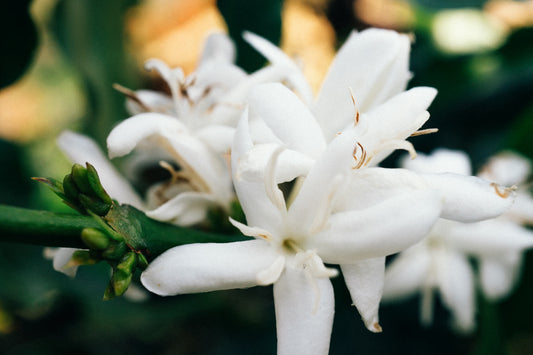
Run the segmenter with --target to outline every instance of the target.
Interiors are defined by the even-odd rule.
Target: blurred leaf
[[[37,32],[29,13],[29,5],[32,0],[19,0],[17,1],[2,1],[0,7],[0,30],[3,34],[0,44],[0,51],[2,54],[0,57],[0,66],[1,70],[0,79],[0,88],[10,85],[24,73],[30,64],[37,44]]]
[[[217,4],[228,26],[229,33],[235,42],[237,47],[237,64],[249,72],[259,69],[265,64],[264,58],[242,39],[242,31],[250,31],[268,39],[275,44],[279,43],[281,32],[281,16],[282,0],[258,0],[254,1],[240,0],[219,0]]]
[[[86,116],[84,131],[103,144],[107,135],[116,122],[127,117],[124,105],[123,95],[115,91],[112,87],[113,83],[119,83],[126,86],[133,87],[137,86],[133,62],[126,54],[124,44],[124,12],[136,1],[130,0],[111,1],[99,0],[62,0],[57,6],[53,20],[53,28],[66,56],[83,77],[89,94],[89,106],[92,110]]]

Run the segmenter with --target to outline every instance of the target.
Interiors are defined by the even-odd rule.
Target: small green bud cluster
[[[81,233],[81,238],[89,250],[78,251],[74,257],[74,263],[81,265],[95,264],[100,261],[105,261],[113,268],[113,274],[104,295],[104,299],[111,299],[115,297],[120,296],[127,290],[132,280],[133,275],[137,269],[144,270],[148,264],[146,257],[140,252],[131,249],[119,234],[94,228],[84,228]]]
[[[65,176],[62,182],[51,178],[33,178],[47,185],[55,193],[63,199],[65,203],[82,214],[88,214],[93,213],[99,216],[105,216],[113,205],[113,201],[104,189],[95,168],[90,164],[86,162],[86,168],[78,164],[74,164],[70,173]]]

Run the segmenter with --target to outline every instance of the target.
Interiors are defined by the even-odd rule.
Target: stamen
[[[507,198],[511,195],[511,193],[517,189],[517,186],[514,185],[510,187],[504,187],[503,189],[503,193],[500,189],[503,187],[493,182],[492,184],[491,182],[491,186],[493,186],[497,195],[502,198],[506,199]]]
[[[358,142],[357,143],[357,144],[360,148],[362,152],[361,155],[360,159],[355,167],[352,167],[352,169],[358,169],[364,165],[367,155],[367,153],[363,146]],[[353,153],[353,157],[355,160],[356,161],[358,160],[356,156],[357,150],[357,145],[354,149]]]
[[[438,128],[428,128],[430,129],[419,130],[414,132],[409,136],[412,137],[423,135],[430,134],[438,132]]]
[[[142,101],[137,95],[134,91],[119,84],[115,83],[112,86],[113,88],[123,94],[130,99],[140,106],[144,111],[151,111],[151,109],[147,106]]]
[[[351,87],[349,87],[349,92],[350,90],[351,97],[354,107],[355,111],[354,118],[354,126],[356,126],[357,125],[359,121],[360,113],[357,107],[355,99],[355,96]]]

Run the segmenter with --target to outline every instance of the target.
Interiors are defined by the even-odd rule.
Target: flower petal
[[[276,259],[276,255],[265,241],[258,240],[241,242],[223,243],[189,244],[172,248],[162,254],[149,264],[148,268],[141,274],[141,281],[148,290],[159,295],[163,296],[238,288],[245,288],[257,285],[257,277],[258,273],[268,268]]]
[[[385,267],[385,256],[380,258],[366,259],[353,264],[345,264],[341,265],[343,276],[350,293],[353,303],[357,308],[367,328],[373,332],[381,332],[378,315],[379,305],[383,291]]]
[[[482,179],[476,177],[447,173],[439,174],[424,174],[422,175],[431,187],[440,191],[444,199],[444,204],[441,217],[447,219],[463,222],[473,222],[496,217],[503,213],[512,205],[514,194],[511,190]]]
[[[278,344],[278,354],[282,355],[303,354],[328,354],[329,346],[333,322],[334,306],[333,288],[328,278],[314,279],[307,276],[303,270],[287,267],[282,275],[274,285],[274,295]]]
[[[233,42],[226,33],[211,33],[207,38],[205,42],[201,57],[199,63],[200,68],[205,62],[213,61],[214,60],[229,63],[234,63],[236,55],[235,52],[235,46]]]
[[[308,239],[306,249],[316,249],[318,254],[327,263],[342,264],[351,263],[364,259],[385,256],[398,252],[414,244],[427,235],[433,225],[439,217],[441,209],[441,197],[433,190],[422,190],[396,196],[366,209],[337,213],[331,216],[329,222],[329,228]]]
[[[338,186],[337,177],[350,171],[354,143],[353,138],[352,131],[347,131],[335,138],[328,146],[326,150],[320,157],[310,171],[303,184],[298,194],[289,209],[289,219],[292,224],[293,232],[302,235],[306,235],[320,227],[328,216],[333,206],[333,199],[335,195],[335,190]]]
[[[479,256],[498,256],[508,252],[518,252],[533,247],[533,232],[512,222],[499,219],[493,219],[475,223],[459,224],[455,224],[453,228],[449,228],[446,234],[443,233],[442,238],[456,248],[464,252]]]
[[[381,105],[367,113],[361,115],[360,120],[356,127],[358,142],[363,146],[367,153],[372,159],[372,165],[376,165],[382,160],[390,154],[397,144],[392,145],[388,142],[395,141],[402,141],[407,138],[421,127],[429,119],[429,113],[426,111],[438,92],[434,88],[426,87],[416,87],[407,91],[400,93]]]
[[[442,301],[452,313],[453,317],[453,326],[459,331],[465,333],[472,331],[475,327],[475,303],[474,280],[473,272],[467,258],[461,254],[452,251],[448,251],[444,262],[437,263],[437,280],[442,297]]]
[[[311,103],[313,99],[313,95],[312,90],[303,73],[293,60],[289,57],[279,48],[265,39],[257,35],[250,32],[244,32],[243,37],[246,41],[266,58],[275,66],[286,67],[289,74],[287,80],[288,84],[298,93],[304,102]]]
[[[423,246],[419,244],[404,251],[394,258],[392,262],[387,266],[385,274],[385,283],[383,291],[383,301],[385,302],[403,299],[421,291],[429,277],[431,261],[431,253]]]
[[[281,217],[280,212],[272,202],[266,192],[264,181],[261,179],[253,179],[249,180],[243,177],[243,164],[248,164],[246,154],[252,149],[253,145],[250,135],[248,120],[248,113],[246,110],[242,116],[237,128],[232,149],[231,163],[234,186],[240,203],[245,214],[248,225],[265,229],[274,234],[278,231],[281,226]]]
[[[404,157],[401,162],[401,166],[407,169],[421,173],[452,173],[464,175],[472,175],[472,170],[470,160],[467,154],[461,151],[457,151],[445,149],[437,149],[429,155],[421,154],[417,155],[416,159],[411,159],[407,156]]]
[[[491,158],[487,164],[482,169],[479,176],[485,179],[497,182],[497,183],[508,186],[522,183],[526,181],[531,171],[531,162],[523,156],[513,152],[503,152]]]
[[[249,98],[250,110],[258,114],[278,138],[291,149],[307,154],[311,157],[316,158],[325,148],[326,144],[320,127],[311,113],[302,101],[292,92],[286,87],[279,83],[260,84],[251,91]]]
[[[394,169],[370,167],[368,168],[351,171],[349,181],[342,188],[337,191],[333,212],[340,212],[350,210],[364,209],[386,200],[394,196],[402,194],[408,191],[416,191],[429,188],[426,182],[420,175],[405,169]]]
[[[140,209],[144,209],[144,204],[127,180],[120,174],[106,157],[103,152],[93,140],[88,137],[69,131],[65,131],[57,138],[57,144],[72,162],[83,165],[87,162],[93,165],[96,169],[103,186],[110,196],[123,204],[128,204]]]
[[[159,221],[168,222],[181,226],[190,226],[206,220],[208,209],[211,206],[216,206],[217,202],[212,195],[195,192],[183,192],[161,205],[156,209],[146,212],[147,216]]]
[[[511,291],[516,284],[521,270],[522,262],[522,257],[521,253],[511,253],[513,252],[496,257],[482,257],[480,260],[480,280],[482,289],[484,294],[489,300],[496,301],[506,297]]]
[[[222,159],[204,143],[190,134],[186,128],[174,117],[156,113],[144,113],[132,117],[122,122],[113,129],[107,139],[108,150],[111,158],[127,154],[147,139],[153,139],[153,144],[166,148],[169,154],[181,165],[197,175],[192,183],[202,184],[203,189],[217,196],[220,203],[227,203],[232,197],[230,174]]]
[[[322,85],[313,110],[328,138],[333,137],[335,133],[340,131],[351,121],[355,110],[350,93],[349,88],[353,90],[357,107],[360,112],[365,112],[384,102],[388,99],[404,90],[410,77],[408,68],[409,46],[409,38],[394,31],[371,29],[359,33],[353,32],[337,54]]]

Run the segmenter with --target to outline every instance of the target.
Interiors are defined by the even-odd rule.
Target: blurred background
[[[440,91],[430,110],[431,116],[428,127],[439,127],[439,133],[411,139],[418,151],[429,152],[438,147],[466,150],[477,170],[492,154],[511,148],[533,159],[533,39],[533,1],[489,0],[218,0],[19,0],[0,4],[0,26],[4,34],[0,42],[0,204],[69,212],[49,191],[28,178],[32,176],[62,177],[71,167],[55,145],[55,137],[66,128],[89,134],[102,144],[113,125],[127,117],[123,95],[112,88],[114,82],[132,89],[161,88],[163,84],[143,70],[143,62],[153,56],[193,72],[205,38],[212,31],[227,31],[237,44],[238,64],[250,72],[266,64],[239,36],[245,29],[264,36],[301,61],[312,88],[317,89],[335,52],[352,29],[380,27],[411,33],[414,41],[411,54],[412,86],[427,85]],[[0,353],[5,354],[275,354],[275,323],[271,286],[168,298],[146,295],[130,300],[101,301],[110,272],[106,265],[80,268],[74,280],[54,271],[40,247],[0,244]],[[418,299],[381,307],[382,334],[368,333],[354,308],[341,278],[333,279],[337,301],[330,354],[533,354],[533,253],[528,253],[521,281],[513,295],[499,303],[490,303],[479,297],[478,330],[471,335],[458,335],[450,331],[448,313],[438,304],[434,326],[422,329],[418,320]],[[393,156],[384,163],[394,167],[397,156]]]

